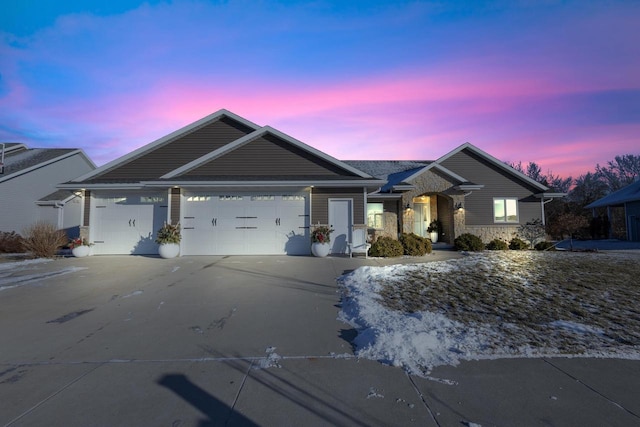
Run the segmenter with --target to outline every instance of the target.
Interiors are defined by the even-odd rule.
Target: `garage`
[[[310,253],[309,229],[309,193],[301,190],[292,192],[215,192],[193,191],[184,193],[182,202],[182,255],[306,255]]]
[[[91,231],[90,239],[94,244],[92,250],[93,254],[157,254],[157,245],[155,241],[156,232],[167,219],[167,192],[132,192],[122,191],[120,192],[95,192],[92,198],[91,209],[91,222],[94,226]]]

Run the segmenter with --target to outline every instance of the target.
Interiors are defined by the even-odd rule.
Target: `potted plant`
[[[438,240],[438,236],[441,229],[442,228],[439,220],[433,219],[435,220],[432,220],[427,228],[427,231],[430,235],[430,239],[432,243],[436,243]]]
[[[78,237],[73,239],[69,242],[68,246],[71,250],[74,257],[84,257],[89,255],[90,248],[93,244],[88,242],[87,240],[83,238]]]
[[[319,257],[326,257],[329,253],[331,248],[330,243],[330,235],[334,230],[328,226],[324,226],[318,225],[314,229],[311,235],[312,244],[311,249],[314,256]]]
[[[163,226],[158,230],[155,242],[159,244],[159,250],[158,248],[159,255],[163,258],[173,258],[179,255],[180,247],[179,243],[181,242],[180,223],[173,225],[165,222]]]

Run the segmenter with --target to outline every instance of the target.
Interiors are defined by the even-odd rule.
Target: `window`
[[[494,198],[494,222],[501,223],[518,223],[518,198]]]
[[[383,215],[383,203],[367,203],[367,223],[368,227],[378,229],[384,228]]]
[[[187,197],[187,201],[192,202],[205,202],[211,200],[212,197],[209,195],[198,195],[196,196],[189,196]]]
[[[252,201],[271,201],[275,200],[275,195],[254,195],[250,197]]]

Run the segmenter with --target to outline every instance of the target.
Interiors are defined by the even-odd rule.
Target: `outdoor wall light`
[[[462,202],[459,202],[455,204],[455,209],[458,210],[462,210],[463,208],[463,206]]]
[[[407,203],[405,208],[406,210],[410,210],[411,209],[411,205],[408,203]]]

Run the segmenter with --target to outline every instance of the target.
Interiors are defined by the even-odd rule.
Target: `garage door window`
[[[223,195],[219,196],[219,198],[220,201],[238,201],[243,200],[243,196],[235,195]]]
[[[212,198],[212,196],[208,195],[198,195],[196,196],[188,196],[187,199],[188,202],[203,202],[210,201]]]

